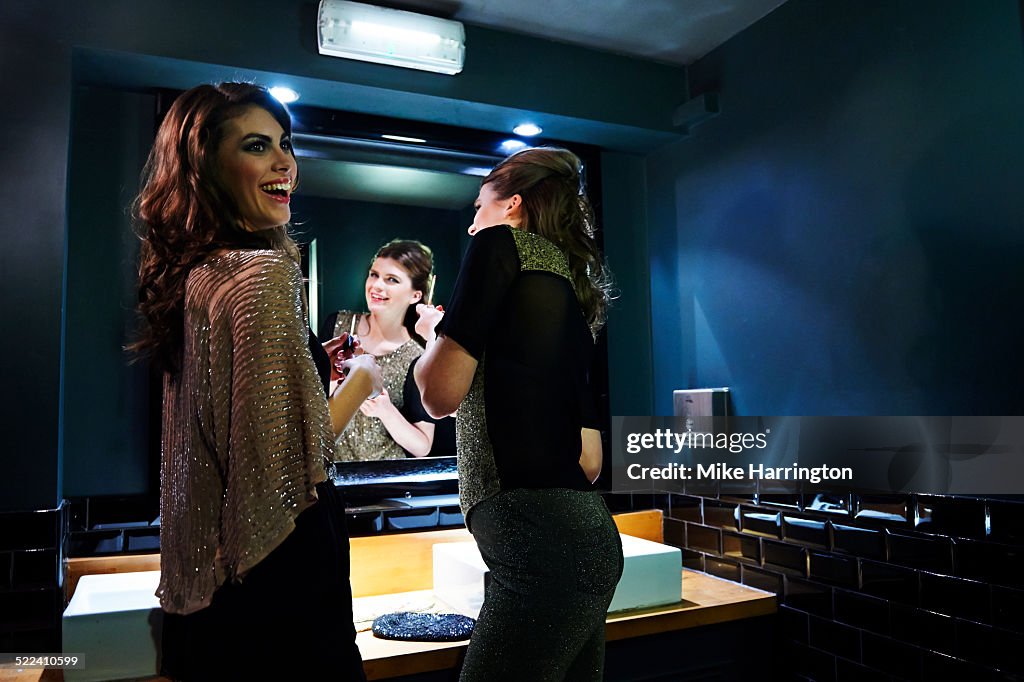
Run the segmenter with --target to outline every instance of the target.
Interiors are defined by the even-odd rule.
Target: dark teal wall
[[[654,340],[656,409],[669,412],[672,388],[730,385],[738,414],[1020,414],[1024,408],[1019,350],[1024,343],[1021,301],[1024,296],[1024,60],[1018,2],[791,0],[696,64],[690,72],[691,92],[720,91],[722,114],[696,128],[690,138],[651,154],[647,161]]]
[[[608,314],[609,403],[611,415],[647,415],[653,413],[651,378],[654,366],[651,345],[650,272],[648,254],[646,200],[646,177],[643,158],[636,155],[608,152],[601,155],[601,183],[604,189],[600,209],[604,232],[604,247],[617,292]]]
[[[136,266],[138,243],[130,224],[129,207],[138,188],[138,179],[153,138],[155,97],[101,88],[76,87],[73,100],[71,153],[68,174],[68,213],[65,315],[65,353],[63,429],[63,454],[64,492],[65,496],[145,493],[155,472],[149,470],[149,376],[145,363],[129,365],[123,346],[133,338]]]
[[[0,374],[3,378],[3,475],[0,479],[0,510],[55,507],[60,495],[60,468],[58,450],[61,367],[61,318],[65,225],[65,197],[71,73],[71,47],[58,43],[48,33],[50,8],[34,3],[5,3],[0,6],[0,84],[4,93],[18,93],[16,100],[9,94],[0,108],[0,129],[6,132],[1,154],[8,172],[16,181],[0,183],[0,204],[6,208],[0,225],[3,245],[0,249],[0,306],[4,331],[0,336]]]
[[[469,55],[464,73],[456,78],[318,56],[313,38],[316,3],[257,0],[142,2],[131,0],[57,1],[49,3],[0,3],[0,87],[7,97],[0,113],[5,142],[0,152],[13,180],[1,184],[0,201],[5,207],[0,254],[0,311],[6,327],[0,343],[0,373],[4,378],[4,475],[0,480],[0,510],[54,507],[63,495],[82,490],[74,478],[88,474],[110,491],[136,489],[147,474],[137,462],[122,470],[118,457],[89,463],[74,454],[64,472],[63,447],[79,452],[116,453],[136,445],[118,431],[123,415],[119,403],[140,390],[137,377],[68,418],[62,429],[61,416],[90,399],[90,382],[111,381],[101,370],[115,357],[109,348],[124,326],[114,327],[109,309],[90,322],[88,296],[122,300],[107,288],[109,275],[98,274],[99,263],[127,254],[127,244],[106,232],[109,248],[92,267],[78,251],[98,219],[109,231],[124,215],[101,216],[133,188],[134,176],[116,187],[88,177],[88,159],[69,176],[73,92],[81,84],[129,92],[154,86],[184,89],[200,81],[246,78],[268,81],[278,74],[290,74],[306,104],[504,131],[529,113],[540,119],[551,137],[641,153],[679,138],[670,122],[671,110],[684,99],[685,70],[468,26]],[[108,349],[81,378],[70,374],[93,360],[87,352],[100,344]],[[127,168],[137,159],[97,157],[97,166]],[[96,285],[83,289],[82,279],[90,271],[97,273]],[[639,291],[624,291],[624,298],[642,299],[647,285]],[[68,351],[61,347],[65,327]]]

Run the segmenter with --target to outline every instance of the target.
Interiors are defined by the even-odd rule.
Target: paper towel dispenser
[[[682,389],[673,391],[673,411],[675,417],[724,417],[730,415],[729,395],[731,390],[727,387],[718,388]]]

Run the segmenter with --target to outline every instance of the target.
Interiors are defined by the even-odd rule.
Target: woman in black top
[[[609,286],[593,237],[593,213],[582,187],[579,158],[562,148],[526,149],[505,159],[483,180],[470,233],[475,235],[466,253],[450,305],[414,372],[424,406],[433,417],[456,412],[461,500],[464,515],[492,575],[463,667],[461,680],[600,680],[603,673],[605,615],[622,568],[621,544],[612,518],[591,484],[601,470],[601,445],[588,374],[594,350],[594,334],[604,322]],[[424,307],[421,322],[428,325],[440,314]]]

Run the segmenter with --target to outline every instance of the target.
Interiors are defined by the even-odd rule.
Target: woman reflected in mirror
[[[411,366],[422,353],[425,344],[434,338],[433,325],[418,324],[417,308],[439,310],[430,304],[434,281],[432,251],[419,241],[396,239],[382,246],[370,261],[364,286],[366,312],[340,310],[326,322],[336,338],[349,334],[357,338],[362,351],[374,356],[383,370],[385,388],[378,397],[366,400],[346,431],[339,436],[336,444],[338,461],[364,461],[403,458],[407,456],[424,457],[430,453],[434,443],[435,422],[423,409],[413,382],[409,379]]]

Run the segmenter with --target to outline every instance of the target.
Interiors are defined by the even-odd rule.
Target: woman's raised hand
[[[344,378],[341,367],[344,362],[353,357],[360,346],[360,342],[358,337],[347,332],[342,332],[339,336],[322,343],[323,348],[330,358],[331,362],[331,380],[336,381]]]
[[[386,389],[383,389],[377,397],[367,399],[360,407],[360,411],[365,415],[371,417],[376,417],[380,418],[381,414],[390,408],[394,407],[390,399],[390,397]]]
[[[381,394],[384,388],[381,369],[372,355],[363,353],[350,358],[340,363],[339,368],[346,376],[351,377],[354,372],[365,373],[371,384],[371,390],[367,398],[375,398]]]
[[[433,341],[436,337],[435,328],[444,315],[443,307],[419,303],[416,307],[416,311],[418,315],[418,319],[415,326],[415,331],[419,335],[427,342]]]

